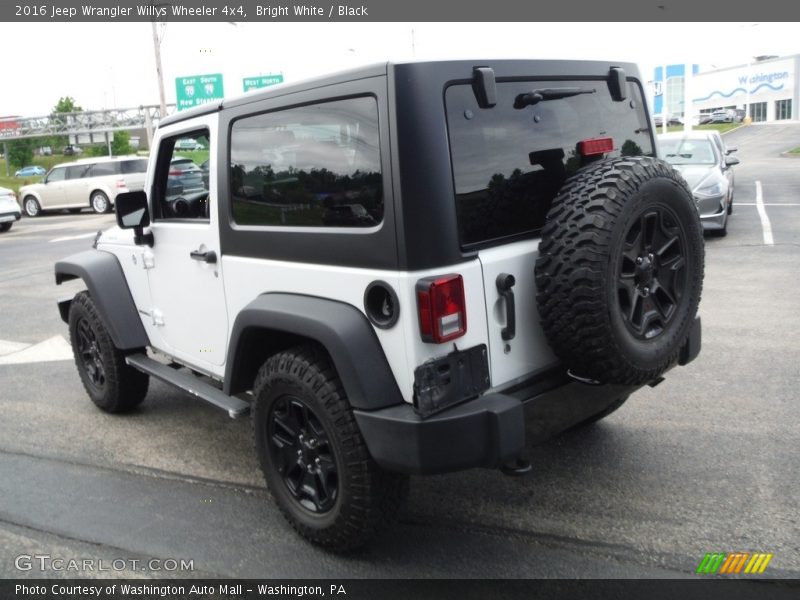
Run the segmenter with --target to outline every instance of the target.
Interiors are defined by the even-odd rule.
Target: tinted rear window
[[[121,161],[121,166],[122,174],[145,173],[147,169],[148,159],[138,159],[134,160]]]
[[[111,161],[111,162],[94,163],[87,172],[85,176],[92,177],[98,177],[116,175],[120,173],[119,168],[119,163]]]
[[[497,83],[497,106],[486,109],[479,108],[471,85],[453,85],[446,89],[445,97],[461,246],[476,245],[536,231],[542,227],[551,203],[567,177],[592,160],[578,155],[577,145],[581,140],[612,137],[614,150],[605,157],[644,155],[655,156],[638,85],[629,82],[627,101],[613,102],[605,80],[595,81],[526,81]],[[531,91],[556,88],[577,88],[594,92],[543,101],[517,109],[513,108],[516,98]]]

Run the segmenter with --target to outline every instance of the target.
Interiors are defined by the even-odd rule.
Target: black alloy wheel
[[[633,220],[625,236],[618,271],[618,301],[623,319],[629,331],[639,340],[650,340],[660,335],[675,316],[679,304],[687,285],[688,272],[686,268],[686,235],[680,220],[669,207],[661,205],[649,206],[638,218]]]
[[[102,391],[106,383],[106,372],[97,336],[86,318],[80,318],[77,322],[76,328],[78,352],[84,370],[87,376],[88,382],[98,391]]]
[[[338,471],[333,447],[319,417],[311,406],[296,396],[286,395],[279,398],[273,405],[266,424],[268,428],[267,435],[272,460],[282,478],[284,484],[293,498],[306,509],[314,513],[326,513],[335,505],[338,494]]]

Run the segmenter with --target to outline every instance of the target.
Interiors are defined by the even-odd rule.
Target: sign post
[[[224,96],[223,83],[223,78],[222,74],[209,74],[205,75],[196,75],[176,78],[176,100],[177,110],[182,110],[208,103],[222,100]]]

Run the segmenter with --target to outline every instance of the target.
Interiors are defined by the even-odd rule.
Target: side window
[[[137,159],[135,160],[131,160],[121,161],[121,173],[124,175],[128,174],[141,173],[146,173],[147,169],[148,161],[147,159]]]
[[[99,177],[119,174],[119,162],[104,162],[102,163],[97,163],[93,164],[85,176],[88,177]]]
[[[46,179],[46,183],[52,183],[64,181],[66,173],[66,168],[55,168],[51,170]]]
[[[231,133],[230,189],[233,217],[236,223],[246,225],[264,225],[330,227],[371,227],[382,222],[384,207],[379,145],[378,112],[376,98],[369,96],[326,102],[241,118],[234,122]]]
[[[66,168],[66,179],[71,180],[78,179],[84,177],[90,169],[91,165],[77,165],[75,166],[71,166]]]
[[[162,139],[160,146],[154,189],[154,199],[155,219],[208,220],[210,207],[208,162],[209,156],[209,132],[205,129],[178,136]],[[138,163],[146,170],[147,161],[132,161]]]

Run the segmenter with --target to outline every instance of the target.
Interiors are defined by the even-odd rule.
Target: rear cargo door
[[[542,332],[536,303],[535,264],[539,251],[540,233],[553,200],[570,175],[595,160],[630,155],[655,155],[639,83],[629,81],[625,100],[613,100],[607,79],[596,77],[571,81],[541,80],[496,80],[496,105],[482,109],[478,104],[473,84],[455,84],[446,88],[445,97],[455,189],[455,198],[462,251],[476,251],[482,265],[489,340],[492,386],[497,387],[558,364]],[[601,141],[585,145],[586,140]]]

